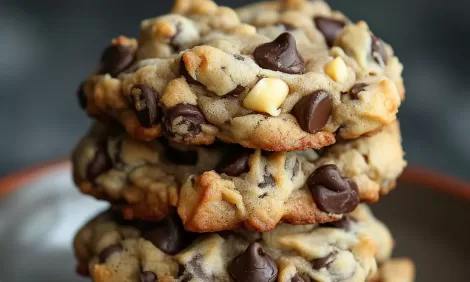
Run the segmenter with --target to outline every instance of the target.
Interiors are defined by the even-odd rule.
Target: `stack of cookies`
[[[79,273],[90,276],[95,282],[190,282],[266,282],[413,281],[413,264],[407,259],[389,259],[394,245],[389,229],[373,216],[365,203],[375,202],[393,188],[405,165],[396,115],[404,96],[402,66],[390,47],[370,31],[366,22],[354,23],[322,1],[287,0],[258,3],[235,10],[219,6],[210,0],[177,0],[170,14],[142,21],[138,39],[119,36],[104,50],[97,68],[80,86],[78,93],[80,105],[96,122],[75,149],[73,156],[74,181],[83,193],[111,203],[110,209],[98,215],[79,231],[74,242]]]

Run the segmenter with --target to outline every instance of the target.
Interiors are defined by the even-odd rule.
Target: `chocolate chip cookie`
[[[74,241],[74,246],[80,274],[89,274],[95,282],[115,281],[126,282],[151,281],[215,281],[219,282],[230,281],[276,281],[280,282],[303,281],[352,281],[363,282],[374,276],[377,270],[377,264],[387,259],[378,257],[377,252],[390,253],[392,239],[388,229],[380,222],[375,219],[366,206],[360,206],[340,222],[326,225],[312,225],[296,226],[284,224],[277,227],[273,231],[264,233],[244,231],[235,231],[206,234],[197,234],[186,232],[177,217],[170,216],[159,222],[126,221],[111,212],[105,212],[90,222],[79,231]]]
[[[225,7],[220,7],[208,0],[178,0],[171,14],[145,20],[141,24],[141,33],[138,40],[121,36],[117,38],[104,50],[97,68],[80,86],[78,92],[80,105],[92,116],[104,121],[114,120],[122,124],[132,137],[147,141],[163,136],[174,142],[196,145],[209,145],[218,140],[264,151],[290,151],[322,148],[335,143],[338,136],[342,139],[352,139],[372,133],[394,121],[404,93],[401,75],[402,67],[390,46],[373,34],[365,22],[353,23],[341,14],[333,11],[323,1],[288,0],[259,4],[235,11]]]
[[[305,224],[327,222],[340,219],[343,214],[353,211],[359,202],[376,202],[381,194],[385,194],[395,185],[395,181],[405,166],[398,123],[394,123],[375,135],[337,143],[320,151],[313,150],[285,152],[271,152],[244,148],[238,145],[218,143],[208,146],[190,146],[167,142],[162,138],[156,141],[145,142],[130,138],[123,132],[98,123],[79,144],[73,155],[74,180],[82,192],[107,200],[123,211],[125,218],[132,219],[159,220],[167,214],[171,207],[177,207],[186,229],[197,232],[207,232],[243,228],[259,231],[272,230],[281,221],[296,224]]]
[[[410,259],[406,258],[398,258],[396,259],[391,259],[384,262],[379,265],[379,270],[375,277],[369,282],[413,282],[415,279],[415,267],[413,263]]]

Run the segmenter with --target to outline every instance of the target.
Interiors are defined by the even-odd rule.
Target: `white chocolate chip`
[[[348,69],[345,63],[341,57],[336,58],[325,65],[324,68],[325,73],[332,79],[337,82],[341,83],[346,81],[348,77]]]
[[[263,78],[258,82],[252,90],[248,93],[243,102],[244,107],[251,110],[270,114],[272,116],[278,116],[281,112],[279,108],[282,103],[283,103],[289,92],[289,88],[287,84],[282,80],[277,78]]]

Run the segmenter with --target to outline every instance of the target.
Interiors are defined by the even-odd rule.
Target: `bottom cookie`
[[[413,282],[415,279],[415,267],[413,263],[410,259],[406,258],[399,258],[395,259],[391,259],[381,264],[377,273],[369,282]]]
[[[385,262],[389,257],[394,243],[387,228],[379,221],[374,218],[367,206],[361,205],[353,212],[339,221],[327,224],[297,226],[285,224],[280,225],[270,232],[230,231],[215,233],[197,234],[184,231],[178,216],[170,216],[159,222],[125,221],[116,213],[108,211],[98,216],[83,227],[78,233],[74,241],[75,252],[78,262],[78,271],[82,274],[89,274],[95,282],[106,282],[110,281],[129,282],[151,281],[168,282],[172,281],[185,282],[205,282],[210,281],[233,282],[259,281],[280,282],[341,281],[362,282],[377,278],[377,263]]]

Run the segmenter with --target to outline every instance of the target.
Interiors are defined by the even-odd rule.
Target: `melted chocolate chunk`
[[[235,282],[272,282],[276,281],[278,274],[278,269],[274,260],[265,252],[260,244],[256,242],[249,245],[245,252],[234,258],[228,267],[229,274]]]
[[[140,278],[141,282],[155,282],[157,281],[157,277],[156,274],[150,271],[144,271],[140,273]]]
[[[180,265],[179,273],[178,276],[182,278],[181,282],[188,282],[192,280],[194,278],[198,278],[203,281],[206,282],[215,282],[215,279],[213,277],[209,277],[203,270],[200,262],[201,258],[201,255],[196,255],[193,259],[184,265]]]
[[[351,100],[359,100],[359,93],[365,90],[365,88],[369,85],[365,83],[357,83],[347,92],[341,93],[344,94],[348,94]]]
[[[113,255],[113,254],[118,253],[124,250],[122,246],[119,244],[114,244],[116,245],[112,245],[102,250],[98,256],[99,258],[100,263],[102,263],[107,262],[105,261]]]
[[[230,146],[227,153],[228,153],[218,165],[216,170],[220,175],[224,173],[229,176],[238,176],[249,171],[249,164],[248,162],[250,157],[253,153],[253,149],[248,149],[240,146],[234,145],[235,146]]]
[[[96,149],[95,154],[93,158],[88,164],[86,171],[86,176],[89,181],[93,181],[97,178],[103,173],[107,171],[112,168],[112,162],[106,150],[105,146],[98,146]]]
[[[339,214],[352,212],[358,205],[360,200],[358,188],[355,182],[351,179],[342,177],[340,173],[339,168],[335,165],[324,165],[315,170],[309,178],[307,182],[308,186],[312,192],[312,195],[319,209],[325,212]]]
[[[295,38],[292,34],[286,32],[283,33],[273,41],[259,46],[254,50],[254,56],[257,63],[263,68],[291,74],[299,74],[304,72],[305,68],[304,60],[297,49]]]
[[[343,218],[337,221],[321,224],[321,226],[325,227],[329,227],[341,229],[348,231],[351,229],[352,225],[356,220],[352,217],[348,215],[344,215]]]
[[[142,126],[149,128],[156,124],[159,120],[161,116],[160,111],[158,107],[158,94],[151,88],[143,84],[137,84],[132,88],[131,93],[131,97],[134,111],[136,114],[138,119]]]
[[[142,231],[143,238],[151,242],[154,246],[158,248],[163,252],[169,255],[175,255],[182,250],[192,242],[192,234],[185,231],[183,226],[179,218],[175,215],[168,216],[161,221],[153,224],[145,225],[141,227]]]
[[[104,74],[110,73],[109,74],[114,77],[124,71],[129,67],[130,67],[135,60],[135,53],[132,47],[128,46],[118,45],[112,45],[105,49],[101,57],[101,63],[99,73]]]
[[[383,43],[381,39],[374,35],[371,35],[372,43],[371,49],[372,51],[372,56],[377,63],[383,65],[387,64],[388,58],[384,43]]]
[[[296,118],[300,126],[303,130],[313,134],[321,131],[328,121],[332,111],[333,107],[333,103],[331,95],[328,92],[321,90],[315,92],[300,99],[294,107],[292,113]]]
[[[314,20],[317,28],[323,35],[328,46],[331,47],[334,45],[334,42],[339,34],[346,24],[344,21],[339,20],[322,16],[317,16]]]
[[[320,268],[327,267],[334,259],[334,254],[331,253],[326,256],[321,258],[319,258],[317,259],[312,262],[312,267],[317,270],[322,269]]]
[[[177,104],[177,105],[168,110],[167,114],[164,120],[164,126],[165,132],[167,136],[172,137],[176,134],[180,134],[187,135],[190,137],[199,134],[201,131],[201,125],[206,123],[205,117],[201,112],[197,106],[186,104]],[[175,132],[176,128],[173,126],[177,127],[182,126],[183,124],[186,128],[184,133]],[[172,123],[177,119],[179,119],[177,126]]]
[[[188,84],[202,85],[201,83],[193,78],[192,77],[187,70],[185,66],[185,64],[183,58],[182,58],[180,62],[180,66],[179,67],[180,73],[186,80]]]

